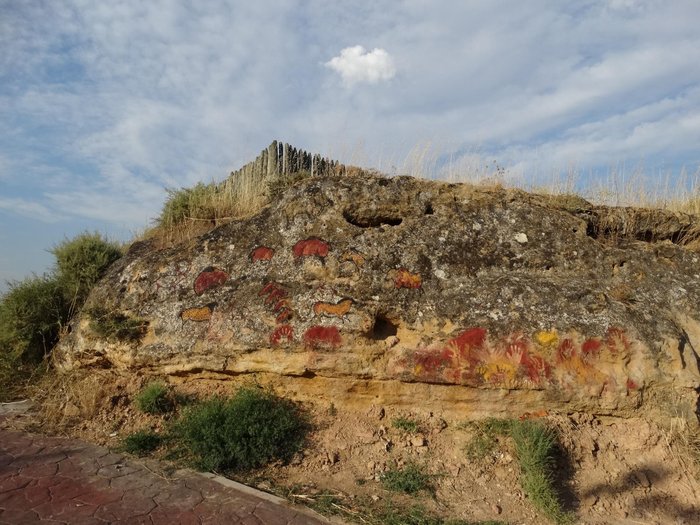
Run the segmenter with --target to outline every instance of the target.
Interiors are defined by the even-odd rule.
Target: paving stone
[[[7,523],[15,525],[24,524],[35,524],[39,522],[39,516],[33,510],[26,509],[4,509],[0,515],[0,523]]]
[[[11,432],[0,428],[0,524],[42,524],[97,525],[113,523],[157,525],[161,524],[254,525],[314,525],[327,522],[298,512],[292,508],[262,499],[234,487],[226,486],[188,470],[176,470],[151,460],[147,463],[109,452],[105,449],[66,438],[55,438]],[[157,476],[157,472],[172,472],[172,477]]]
[[[278,507],[273,505],[264,504],[259,505],[254,511],[254,515],[267,525],[287,525],[291,518],[295,516],[297,512],[280,513]]]
[[[0,494],[5,492],[12,491],[27,486],[30,482],[32,478],[27,478],[20,475],[13,475],[0,479]]]
[[[57,501],[51,501],[35,507],[32,509],[40,516],[42,520],[49,519],[56,519],[69,522],[76,518],[92,517],[95,513],[98,507],[94,505],[89,505],[73,500],[61,500]]]
[[[157,508],[149,514],[153,525],[171,525],[176,523],[182,525],[200,525],[200,520],[192,511],[174,509],[168,510]]]

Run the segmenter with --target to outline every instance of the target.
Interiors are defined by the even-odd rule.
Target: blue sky
[[[169,187],[189,186],[200,180],[218,180],[253,157],[274,138],[345,161],[393,172],[406,171],[411,159],[427,151],[459,170],[496,161],[510,172],[531,175],[573,166],[582,171],[621,165],[643,165],[651,174],[684,166],[693,174],[700,165],[700,4],[697,0],[463,1],[272,1],[0,0],[0,282],[47,270],[52,260],[47,248],[84,230],[99,230],[121,240],[145,228],[158,213]]]

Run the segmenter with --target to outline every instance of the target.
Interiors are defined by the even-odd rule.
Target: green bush
[[[12,397],[22,389],[24,384],[38,369],[38,365],[44,357],[48,355],[58,340],[61,330],[68,322],[74,310],[82,305],[91,288],[106,270],[109,265],[121,255],[117,246],[104,240],[99,234],[84,233],[71,240],[66,240],[55,247],[52,251],[56,258],[55,270],[50,275],[29,277],[23,280],[9,283],[9,290],[0,297],[0,398]]]
[[[175,400],[169,387],[163,383],[158,381],[149,383],[136,397],[135,400],[137,406],[142,412],[154,415],[163,414],[171,412],[175,409]]]
[[[92,233],[85,232],[72,239],[67,239],[55,246],[51,251],[56,259],[56,278],[63,288],[67,298],[76,307],[81,306],[95,283],[101,278],[112,263],[121,257],[121,251],[118,245],[105,239],[98,232]]]
[[[245,470],[259,466],[274,460],[288,461],[303,445],[308,428],[308,423],[305,417],[292,402],[278,397],[272,393],[258,388],[242,388],[231,398],[216,397],[187,409],[172,429],[175,437],[193,458],[197,466],[206,470],[232,469]]]
[[[431,476],[426,472],[424,467],[414,463],[409,463],[402,468],[393,468],[388,470],[382,474],[380,480],[385,488],[389,490],[411,494],[424,490],[432,491]]]
[[[4,294],[0,301],[0,351],[9,360],[18,360],[24,363],[38,363],[51,349],[57,341],[61,328],[68,319],[69,307],[64,298],[63,290],[57,280],[46,276],[41,277],[35,276],[17,282],[9,283],[9,291]]]
[[[163,440],[161,436],[151,431],[139,430],[125,437],[120,447],[120,450],[134,455],[143,456],[150,454],[159,447]]]

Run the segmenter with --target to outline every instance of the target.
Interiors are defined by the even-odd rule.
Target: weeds
[[[510,434],[513,439],[521,471],[521,484],[524,491],[536,507],[556,523],[569,523],[572,517],[562,510],[558,495],[553,485],[553,471],[555,466],[556,436],[552,430],[539,422],[531,420],[514,421],[510,428]]]
[[[90,329],[101,338],[115,342],[137,342],[145,335],[148,324],[147,321],[129,316],[125,314],[108,310],[102,307],[93,307],[86,311],[86,313],[90,319]]]
[[[277,200],[286,190],[286,189],[300,181],[304,180],[311,177],[310,171],[304,170],[273,178],[267,183],[267,194],[271,200]]]
[[[165,414],[173,411],[176,405],[174,397],[168,386],[161,382],[156,381],[148,384],[135,398],[136,405],[142,412],[154,415]]]
[[[161,436],[151,431],[140,430],[129,435],[124,438],[120,447],[120,450],[134,455],[143,456],[150,454],[160,446],[163,440]]]
[[[433,491],[431,480],[432,476],[427,473],[424,467],[415,463],[408,463],[402,468],[393,468],[388,470],[382,474],[380,480],[383,486],[388,490],[410,494],[415,494],[421,491]]]
[[[174,436],[191,457],[199,468],[207,470],[229,469],[248,470],[274,460],[288,461],[303,445],[309,426],[306,418],[292,402],[278,397],[272,393],[258,388],[242,388],[231,398],[216,397],[189,408],[177,422],[173,429]]]
[[[424,507],[417,505],[407,508],[403,506],[398,506],[390,502],[384,509],[374,513],[369,521],[378,525],[506,525],[501,522],[496,521],[476,522],[462,520],[446,519],[435,516],[427,512]]]
[[[562,509],[558,494],[554,487],[553,476],[557,446],[556,433],[540,421],[490,418],[472,425],[474,436],[465,449],[466,456],[472,460],[482,460],[496,450],[499,437],[510,437],[513,442],[521,473],[520,481],[525,493],[535,506],[554,522],[561,524],[570,522],[573,517]]]
[[[416,433],[420,428],[419,424],[416,420],[406,417],[402,416],[392,420],[392,426],[397,429],[410,433]]]

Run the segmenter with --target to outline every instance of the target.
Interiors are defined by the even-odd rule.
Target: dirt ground
[[[511,524],[534,524],[547,523],[524,495],[519,482],[519,466],[510,442],[504,438],[495,451],[478,460],[468,460],[465,451],[474,431],[465,421],[446,420],[438,413],[395,411],[389,406],[373,406],[351,411],[331,405],[305,405],[315,423],[308,447],[288,465],[273,465],[237,479],[318,508],[319,495],[326,494],[327,509],[347,516],[356,514],[359,522],[369,508],[380,509],[389,506],[408,508],[417,504],[432,513],[448,518],[471,520],[497,520]],[[698,448],[697,428],[691,429],[678,419],[659,423],[638,418],[624,419],[578,414],[536,414],[523,417],[541,417],[557,430],[562,451],[557,461],[557,485],[566,509],[573,511],[579,524],[700,524],[700,476],[695,458]],[[125,379],[107,372],[93,371],[88,375],[45,380],[37,392],[42,409],[29,415],[5,419],[5,426],[70,435],[115,448],[128,433],[145,428],[165,433],[168,418],[145,415],[137,410],[132,399],[148,380],[142,376]],[[434,490],[413,496],[399,495],[385,490],[379,480],[382,471],[410,463],[421,465],[430,473]],[[232,393],[234,386],[229,382],[206,380],[186,380],[175,385],[178,392],[200,397]],[[411,433],[395,427],[397,418],[415,420],[419,429]]]

